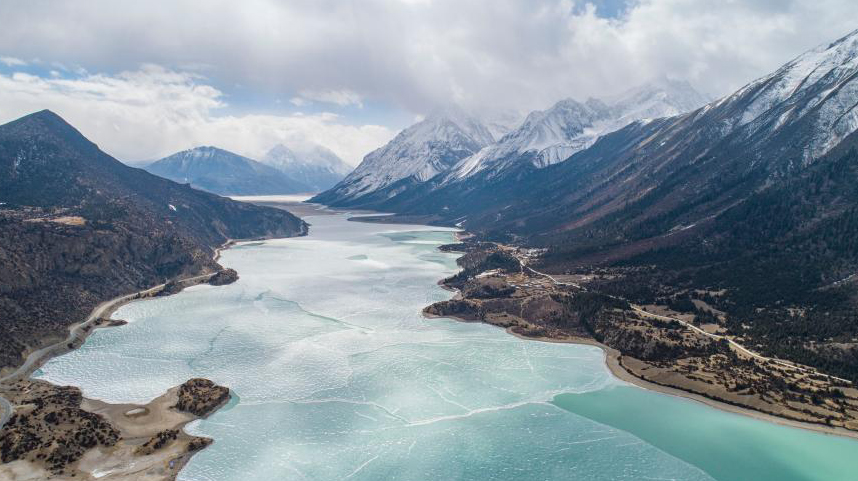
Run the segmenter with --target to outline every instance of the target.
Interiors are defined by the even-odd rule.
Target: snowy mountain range
[[[454,166],[446,177],[447,182],[465,178],[477,172],[488,169],[496,173],[505,169],[508,162],[518,162],[520,155],[529,152],[534,153],[529,160],[537,167],[545,167],[567,159],[571,155],[592,145],[601,135],[617,130],[634,121],[671,116],[690,111],[705,104],[709,100],[696,91],[686,82],[665,80],[645,84],[605,101],[591,98],[582,103],[571,99],[561,100],[547,110],[531,112],[518,128],[504,136],[500,140]]]
[[[772,73],[754,81],[730,95],[683,114],[682,110],[703,99],[685,84],[664,81],[637,88],[615,98],[582,102],[563,100],[548,110],[531,113],[520,127],[458,162],[434,178],[402,180],[373,192],[370,186],[346,201],[332,193],[349,188],[347,178],[333,190],[316,197],[318,201],[334,205],[348,205],[413,215],[428,215],[438,222],[460,223],[468,229],[527,235],[583,229],[589,242],[609,242],[651,234],[668,235],[673,228],[686,234],[714,221],[721,212],[782,181],[796,176],[823,158],[835,157],[858,141],[858,30],[843,38],[808,51]],[[382,162],[364,166],[362,177],[381,175],[389,166]],[[597,231],[613,237],[598,241],[586,227],[599,222]]]
[[[483,170],[497,174],[526,157],[536,167],[545,167],[564,160],[574,153],[590,146],[603,134],[616,130],[636,120],[674,115],[700,107],[708,100],[685,82],[662,80],[644,85],[607,100],[589,99],[583,103],[572,99],[562,100],[547,110],[531,112],[518,127],[511,130],[502,128],[503,122],[494,121],[488,126],[456,109],[442,111],[406,129],[385,146],[368,155],[357,169],[333,189],[316,197],[314,201],[342,206],[369,205],[400,194],[431,179],[442,184],[457,182]],[[508,132],[496,141],[491,132]]]
[[[330,150],[322,146],[315,144],[306,145],[301,148],[290,148],[282,144],[278,144],[269,151],[260,161],[279,170],[291,178],[309,186],[312,192],[321,192],[332,187],[352,171],[352,167],[347,164]]]
[[[477,152],[494,141],[493,136],[481,122],[457,109],[451,108],[436,112],[425,119],[405,129],[386,145],[368,154],[354,171],[332,189],[314,198],[313,202],[334,203],[344,206],[402,181],[417,183],[424,182],[449,169],[460,160]]]
[[[616,131],[607,133],[563,162],[539,169],[534,163],[535,151],[515,156],[501,168],[484,169],[451,183],[444,176],[417,188],[395,193],[373,207],[385,211],[440,216],[469,228],[529,234],[573,236],[578,229],[596,244],[618,243],[618,239],[639,239],[649,249],[658,242],[674,239],[673,231],[688,235],[716,221],[722,212],[742,203],[771,187],[796,178],[823,159],[832,162],[858,142],[858,30],[845,37],[807,52],[771,74],[754,81],[734,93],[691,112],[664,118],[633,122]],[[598,240],[594,231],[611,237]],[[643,232],[659,239],[646,241]],[[623,252],[634,252],[621,241]],[[594,223],[599,225],[596,231],[589,230]]]

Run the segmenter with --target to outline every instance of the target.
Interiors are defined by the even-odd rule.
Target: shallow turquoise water
[[[240,281],[226,287],[198,286],[173,296],[127,304],[113,316],[130,321],[126,326],[96,331],[80,349],[47,363],[38,375],[52,381],[80,386],[87,396],[114,402],[144,402],[191,377],[203,376],[230,387],[237,398],[208,419],[190,424],[189,431],[214,438],[217,442],[193,458],[180,475],[181,480],[456,480],[634,480],[645,479],[732,480],[759,459],[775,459],[780,448],[763,444],[753,456],[739,456],[729,443],[706,443],[709,457],[732,468],[725,473],[668,441],[677,434],[661,424],[704,425],[700,436],[726,439],[736,431],[720,433],[724,413],[692,402],[677,410],[670,403],[675,399],[630,387],[608,373],[601,350],[590,346],[554,344],[519,340],[492,326],[421,317],[423,306],[452,296],[435,282],[456,271],[455,256],[437,251],[437,245],[452,241],[452,233],[428,227],[379,225],[346,222],[342,216],[314,217],[309,237],[240,245],[224,252],[221,263],[239,270]],[[768,436],[784,436],[814,455],[805,461],[809,469],[828,462],[826,437],[740,418],[731,420],[743,436],[746,424]],[[654,409],[669,417],[653,424],[626,424],[624,401],[639,396],[655,396]],[[858,455],[858,443],[839,444],[846,454]],[[562,401],[568,393],[579,395],[573,404]],[[603,411],[584,408],[589,407],[620,406]],[[823,479],[838,479],[835,471]]]
[[[707,408],[695,401],[664,395],[630,386],[616,386],[606,389],[580,394],[561,394],[553,402],[564,409],[628,432],[657,447],[703,469],[715,478],[723,480],[773,481],[808,480],[858,480],[858,442],[848,438],[811,432],[778,425],[744,416]]]

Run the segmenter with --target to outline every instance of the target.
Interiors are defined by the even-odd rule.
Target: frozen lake
[[[762,443],[753,459],[783,458],[783,445],[766,450],[766,440],[787,437],[813,456],[798,461],[809,467],[792,477],[789,462],[770,479],[837,479],[830,476],[814,478],[814,462],[839,472],[844,453],[858,460],[858,442],[769,424],[668,396],[658,395],[659,422],[642,426],[613,421],[600,409],[630,392],[644,392],[615,379],[605,367],[602,350],[589,346],[522,341],[492,326],[421,317],[422,307],[453,295],[437,286],[437,280],[456,272],[455,255],[438,252],[436,246],[453,241],[452,232],[433,227],[384,225],[347,222],[342,214],[307,218],[312,225],[309,237],[241,244],[222,253],[221,264],[237,269],[241,280],[229,286],[196,286],[174,296],[136,302],[123,306],[113,317],[130,321],[125,327],[97,330],[80,349],[49,362],[36,375],[56,383],[79,385],[87,396],[114,402],[145,402],[192,377],[205,377],[233,389],[234,401],[207,419],[191,424],[188,431],[216,439],[214,444],[195,456],[180,475],[181,480],[544,480],[745,479],[749,462],[716,445],[706,454],[730,468],[719,471],[650,435],[666,423],[703,422],[716,437],[719,424],[729,421],[734,428],[723,436],[752,431]],[[554,401],[558,395],[586,394],[580,402]]]

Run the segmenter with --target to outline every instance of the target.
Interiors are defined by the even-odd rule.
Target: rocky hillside
[[[124,165],[101,150],[53,112],[42,111],[0,126],[0,344],[0,367],[16,366],[28,350],[65,336],[68,325],[83,320],[96,304],[118,295],[133,292],[178,276],[212,271],[220,267],[211,259],[215,248],[229,239],[294,236],[307,233],[306,223],[284,211],[237,202],[197,190]]]

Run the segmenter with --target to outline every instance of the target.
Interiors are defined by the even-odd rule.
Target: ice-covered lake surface
[[[758,422],[670,396],[657,395],[660,411],[679,406],[676,417],[662,415],[649,425],[635,416],[635,426],[611,422],[602,408],[631,388],[609,374],[601,350],[590,346],[523,341],[489,325],[423,318],[422,307],[453,295],[437,286],[437,280],[456,272],[455,255],[439,252],[436,246],[453,241],[452,232],[432,227],[348,223],[343,215],[311,217],[309,237],[240,244],[224,252],[220,262],[239,271],[240,281],[224,287],[196,286],[174,296],[130,303],[114,314],[130,324],[96,331],[81,349],[52,360],[35,375],[53,382],[80,386],[86,396],[113,402],[145,402],[192,377],[205,377],[232,388],[234,401],[207,419],[190,424],[190,433],[212,437],[216,442],[193,458],[180,475],[180,480],[634,480],[651,479],[702,480],[714,478],[692,463],[696,458],[655,438],[664,423],[680,423],[699,416],[715,434],[725,418],[738,425],[760,433],[756,461],[783,456],[782,446],[767,451],[765,443],[788,431],[806,453],[820,453],[802,462],[832,465],[829,446],[858,456],[858,442]],[[710,454],[731,468],[715,472],[719,479],[742,479],[746,462],[715,446]],[[551,402],[562,393],[600,393],[600,397],[582,397],[580,402]],[[802,473],[791,479],[814,479]]]

